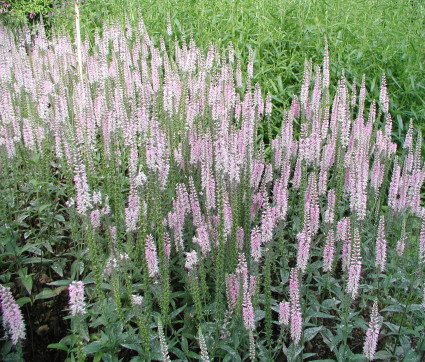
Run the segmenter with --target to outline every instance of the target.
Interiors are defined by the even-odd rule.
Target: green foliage
[[[3,2],[3,8],[6,10],[2,13],[0,13],[0,21],[10,26],[15,28],[20,27],[27,23],[29,20],[33,21],[38,20],[42,18],[46,19],[49,15],[52,10],[53,2],[52,0],[9,0]]]

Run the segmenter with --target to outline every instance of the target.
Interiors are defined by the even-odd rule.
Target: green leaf
[[[31,294],[33,284],[32,277],[31,275],[24,275],[23,270],[21,270],[19,271],[20,279],[21,281],[27,291],[30,296]],[[25,269],[26,271],[26,268]]]
[[[61,292],[67,288],[67,286],[62,286],[55,289],[45,289],[38,294],[35,298],[35,300],[44,299],[49,299],[54,297],[61,293]]]
[[[236,361],[241,361],[241,359],[239,355],[236,350],[235,350],[231,347],[223,343],[219,343],[217,347],[224,350],[230,354],[234,359]]]
[[[80,260],[75,260],[71,266],[71,279],[76,279],[76,278],[78,272],[78,275],[82,274],[84,270],[84,263]]]
[[[143,350],[141,346],[137,344],[133,343],[128,343],[130,344],[121,344],[122,347],[132,350],[136,351],[140,354],[144,353],[143,352]]]
[[[47,285],[52,286],[68,286],[71,282],[71,280],[66,280],[66,279],[64,280],[59,280],[47,283]]]
[[[398,312],[402,313],[404,311],[402,307],[400,305],[392,304],[381,310],[381,312]]]
[[[58,264],[59,263],[54,263],[51,267],[59,276],[63,277],[63,269],[62,265]]]
[[[55,297],[56,295],[55,291],[52,289],[45,289],[40,292],[40,293],[36,295],[35,300],[43,299],[47,299]]]
[[[48,345],[47,348],[56,349],[62,350],[67,352],[69,348],[65,344],[58,342],[60,343],[53,343]]]
[[[52,260],[50,259],[45,258],[41,257],[33,257],[25,259],[24,264],[48,264],[52,263]]]
[[[65,219],[63,215],[59,214],[58,214],[56,215],[55,215],[54,219],[60,222],[61,222],[65,223]]]
[[[84,352],[87,354],[94,354],[101,351],[103,346],[101,341],[95,341],[89,344],[84,347]]]
[[[187,307],[187,304],[186,304],[181,307],[173,311],[170,315],[170,319],[173,319],[174,318],[180,313]]]
[[[424,309],[423,305],[419,304],[413,304],[409,305],[407,309],[409,311],[407,312],[416,311],[423,311]]]
[[[46,209],[52,205],[49,204],[45,204],[41,206],[40,206],[38,211],[41,213],[42,212]]]
[[[304,341],[307,341],[305,342],[312,340],[323,327],[321,326],[317,327],[315,327],[306,329],[304,332]]]
[[[32,302],[31,298],[27,297],[23,297],[16,300],[16,304],[17,303],[19,307],[21,307],[26,304],[28,303],[32,303]]]
[[[389,360],[394,356],[391,353],[385,350],[381,350],[381,351],[376,352],[374,356],[374,359],[378,359]]]
[[[174,354],[183,361],[188,361],[187,357],[184,352],[183,352],[179,349],[175,347],[174,347],[169,350],[169,351]]]

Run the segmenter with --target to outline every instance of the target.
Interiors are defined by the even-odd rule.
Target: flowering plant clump
[[[125,32],[116,23],[105,26],[101,36],[96,32],[94,44],[82,43],[83,77],[79,72],[72,40],[57,32],[49,42],[40,31],[30,56],[12,41],[6,29],[0,27],[0,88],[4,98],[0,105],[0,169],[10,171],[9,188],[23,175],[22,168],[33,176],[60,185],[63,220],[70,225],[65,257],[72,262],[72,284],[55,264],[50,267],[63,279],[49,285],[69,285],[69,304],[76,337],[66,336],[54,346],[83,359],[87,356],[141,360],[163,359],[244,360],[358,359],[419,357],[424,354],[424,312],[425,210],[420,198],[425,172],[421,156],[422,136],[410,125],[404,142],[395,143],[385,75],[382,79],[379,103],[368,100],[364,76],[358,91],[355,79],[350,84],[343,72],[332,95],[327,43],[322,67],[307,60],[300,91],[284,114],[279,131],[271,127],[273,95],[264,95],[259,84],[254,82],[252,49],[247,64],[242,65],[232,44],[222,51],[212,44],[206,52],[196,46],[194,39],[173,39],[170,24],[165,38],[150,38],[141,19],[136,30],[127,24]]]

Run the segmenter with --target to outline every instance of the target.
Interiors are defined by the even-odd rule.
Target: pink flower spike
[[[196,251],[194,249],[192,252],[188,253],[186,253],[186,260],[185,267],[188,271],[192,271],[197,264],[198,262],[198,256]]]
[[[376,261],[375,266],[380,269],[381,272],[384,272],[385,268],[386,260],[386,251],[387,245],[385,237],[385,220],[384,216],[381,216],[380,219],[378,229],[378,233],[376,243]]]
[[[279,324],[283,326],[287,326],[289,325],[290,309],[290,302],[280,302],[279,305]]]
[[[255,329],[255,326],[254,311],[251,300],[251,297],[247,291],[244,292],[243,301],[243,310],[242,310],[244,325],[246,329],[247,330],[251,330],[251,331]]]
[[[302,319],[301,308],[299,298],[299,292],[298,271],[296,268],[292,268],[290,274],[290,290],[291,322],[291,337],[295,344],[298,344],[301,338],[302,328]]]
[[[79,281],[74,281],[69,285],[68,289],[69,293],[69,301],[71,313],[72,316],[78,315],[76,314],[82,315],[86,314],[86,304],[84,300],[84,286],[83,282]]]
[[[372,310],[372,312],[369,324],[369,328],[366,333],[366,338],[363,351],[363,355],[370,361],[374,359],[374,356],[376,351],[379,333],[380,330],[378,316],[378,308],[377,303],[375,300]]]
[[[16,345],[19,340],[25,339],[25,326],[22,314],[11,292],[9,287],[5,287],[0,284],[0,301],[2,310],[3,318],[3,328],[10,337],[13,344]]]
[[[153,278],[154,277],[159,274],[158,259],[157,255],[156,248],[152,235],[148,235],[146,239],[145,251],[145,255],[148,269],[149,277]]]

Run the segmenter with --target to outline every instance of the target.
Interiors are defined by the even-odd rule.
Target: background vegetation
[[[280,127],[282,110],[289,105],[301,82],[305,58],[312,58],[314,63],[320,63],[323,56],[324,38],[328,40],[331,57],[331,77],[338,78],[344,68],[348,80],[360,83],[363,73],[367,74],[368,101],[378,96],[380,77],[384,72],[387,76],[391,112],[396,122],[395,135],[397,140],[406,132],[410,117],[425,130],[425,32],[425,5],[423,1],[369,0],[352,1],[340,0],[288,0],[284,1],[270,0],[259,1],[251,0],[216,1],[200,0],[86,0],[81,3],[81,23],[83,36],[88,36],[93,43],[96,28],[100,31],[102,23],[113,19],[124,25],[128,23],[135,27],[141,14],[147,27],[154,40],[158,42],[160,34],[165,35],[168,14],[177,36],[184,32],[188,36],[192,35],[201,48],[205,48],[212,42],[225,46],[232,41],[236,50],[241,56],[243,65],[247,62],[249,47],[254,51],[254,82],[259,82],[263,90],[272,94],[273,104],[277,108],[273,120],[275,131]],[[50,16],[45,21],[57,29],[63,28],[72,35],[75,28],[72,1],[33,0],[29,1],[15,0],[9,1],[21,20],[24,13],[34,11],[37,15]]]

